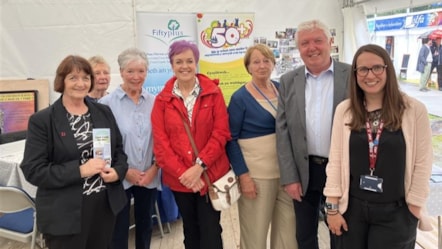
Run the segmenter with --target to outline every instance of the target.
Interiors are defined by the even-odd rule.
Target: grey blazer
[[[423,44],[419,52],[416,69],[418,72],[423,73],[426,65],[427,65],[427,59],[428,55],[431,51],[430,50],[427,46],[428,45]]]
[[[277,147],[280,171],[280,181],[282,185],[293,183],[300,182],[302,186],[303,194],[305,194],[309,183],[309,153],[307,148],[306,127],[305,98],[305,87],[306,83],[305,72],[305,66],[300,67],[281,76],[280,81],[278,108],[276,122]],[[334,86],[333,115],[337,105],[348,96],[347,92],[351,66],[350,65],[334,61]]]

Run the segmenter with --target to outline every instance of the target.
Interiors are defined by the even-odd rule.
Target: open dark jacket
[[[83,195],[83,186],[84,180],[80,174],[80,153],[67,119],[67,112],[63,105],[60,97],[53,105],[32,115],[29,120],[24,156],[21,167],[25,177],[29,182],[38,187],[36,197],[37,222],[39,231],[45,234],[58,235],[76,234],[81,232],[81,215]],[[106,183],[106,189],[110,206],[114,214],[118,213],[126,203],[126,195],[122,183],[128,168],[126,155],[123,150],[122,138],[111,110],[107,106],[97,103],[86,101],[91,117],[94,128],[110,128],[111,138],[112,163],[111,167],[115,168],[120,180],[112,183]]]

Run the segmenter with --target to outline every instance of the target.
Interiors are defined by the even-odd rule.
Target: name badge
[[[361,175],[360,178],[360,189],[361,189],[377,193],[382,193],[383,191],[382,185],[383,183],[383,179],[376,176],[366,175]]]

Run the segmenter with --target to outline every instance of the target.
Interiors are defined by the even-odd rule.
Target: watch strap
[[[325,204],[325,208],[328,210],[337,210],[339,209],[339,205],[338,204],[330,203],[326,202]]]
[[[197,157],[195,161],[195,162],[201,166],[205,171],[207,168],[206,164],[198,157]]]

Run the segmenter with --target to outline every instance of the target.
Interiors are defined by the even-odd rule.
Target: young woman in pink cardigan
[[[375,45],[364,45],[356,52],[352,65],[353,72],[350,77],[350,98],[342,102],[336,109],[332,131],[332,137],[327,174],[327,179],[324,194],[326,196],[327,220],[331,232],[336,235],[336,245],[338,249],[356,248],[364,249],[387,248],[391,249],[414,248],[416,237],[416,226],[425,231],[432,229],[423,210],[428,196],[433,154],[432,149],[431,132],[427,110],[422,103],[400,91],[394,68],[388,53],[382,47]]]

